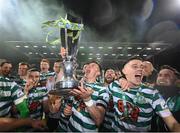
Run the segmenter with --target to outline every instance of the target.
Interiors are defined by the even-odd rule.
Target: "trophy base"
[[[55,84],[55,89],[54,90],[50,90],[49,94],[63,96],[68,96],[70,91],[75,88],[78,87],[78,81],[74,80],[71,80],[67,81],[60,81]]]

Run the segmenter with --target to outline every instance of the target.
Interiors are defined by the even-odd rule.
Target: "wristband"
[[[93,106],[93,100],[91,99],[88,101],[84,102],[87,107],[89,107]]]

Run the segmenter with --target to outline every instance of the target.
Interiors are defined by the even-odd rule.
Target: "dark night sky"
[[[136,32],[137,28],[136,29],[137,24],[136,19],[141,16],[140,15],[143,6],[144,0],[138,0],[134,1],[130,0],[63,0],[62,4],[64,4],[67,11],[71,10],[78,14],[82,17],[85,24],[96,30],[96,32],[104,39],[105,37],[108,41],[109,40],[117,39],[117,35],[115,35],[118,31],[116,30],[120,30],[122,29],[132,33]],[[122,36],[123,32],[118,36]],[[126,38],[121,38],[124,39]],[[127,40],[122,40],[125,41]]]
[[[150,17],[145,21],[139,24],[138,18],[140,18],[143,7],[143,4],[146,2],[143,0],[138,0],[134,1],[130,0],[76,0],[78,1],[70,0],[65,0],[61,3],[64,3],[67,10],[70,9],[79,14],[83,17],[84,23],[95,29],[98,34],[104,39],[105,38],[111,40],[111,39],[117,39],[117,37],[113,38],[115,33],[116,33],[115,29],[121,29],[121,27],[126,27],[125,30],[130,32],[133,37],[128,39],[133,41],[146,42],[162,41],[170,43],[170,49],[167,51],[165,51],[151,59],[154,63],[159,64],[168,64],[173,66],[180,71],[180,64],[177,59],[177,57],[180,57],[180,46],[179,42],[180,42],[179,36],[180,34],[179,30],[180,20],[180,15],[179,11],[174,6],[174,9],[169,9],[173,7],[172,1],[168,0],[160,1],[154,0],[154,7]],[[127,41],[127,38],[122,37],[120,41]]]
[[[164,42],[169,44],[169,49],[163,53],[160,54],[151,59],[152,60],[160,65],[163,64],[170,64],[180,70],[180,66],[177,59],[180,57],[179,47],[180,39],[180,33],[179,29],[180,25],[180,4],[176,3],[179,0],[109,0],[23,0],[19,1],[13,0],[4,0],[4,4],[0,3],[0,42],[3,44],[4,41],[43,41],[46,35],[41,28],[42,22],[49,20],[54,20],[61,16],[63,17],[67,12],[73,12],[82,17],[85,25],[85,29],[83,32],[81,40],[83,42],[134,42],[147,43],[152,47],[154,46],[153,42]],[[1,48],[1,55],[8,54],[3,52],[9,47],[5,47]]]

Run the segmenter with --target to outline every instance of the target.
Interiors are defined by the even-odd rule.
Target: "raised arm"
[[[164,117],[163,119],[164,121],[170,130],[171,131],[176,132],[180,132],[180,125],[172,115],[171,115],[167,117]]]
[[[93,92],[94,91],[90,88],[84,88],[82,84],[80,87],[79,85],[79,89],[74,89],[71,93],[74,95],[79,96],[83,99],[89,113],[97,126],[99,126],[102,122],[104,118],[105,112],[105,106],[104,108],[103,104],[95,104],[91,98],[91,96]]]

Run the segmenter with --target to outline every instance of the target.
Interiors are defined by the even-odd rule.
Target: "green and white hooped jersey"
[[[0,117],[10,117],[10,111],[11,107],[13,104],[14,103],[16,105],[21,103],[26,97],[25,95],[20,88],[16,83],[11,81],[7,78],[1,77],[0,75]]]
[[[180,110],[180,95],[176,94],[178,95],[171,97],[168,98],[166,102],[171,112],[175,112]]]
[[[22,79],[21,82],[21,83],[17,84],[24,88],[26,84],[26,80]]]
[[[68,124],[70,116],[65,116],[64,114],[64,110],[67,105],[72,106],[73,100],[73,96],[69,96],[69,97],[65,99],[66,98],[62,99],[60,111],[59,124],[57,130],[57,132],[67,132],[68,131],[68,127],[67,129],[68,125]]]
[[[28,105],[30,113],[30,118],[37,119],[42,119],[43,113],[43,101],[47,100],[48,98],[47,94],[47,90],[46,87],[37,87],[33,88],[30,90],[28,96],[27,94],[28,101]]]
[[[102,127],[100,128],[100,132],[102,131],[105,132],[103,131],[110,132],[114,132],[114,130],[112,126],[113,126],[114,120],[114,111],[115,113],[114,107],[112,95],[110,95],[108,106],[105,114],[103,124],[102,122]]]
[[[24,89],[26,82],[26,80],[25,79],[21,79],[20,76],[17,76],[14,80],[18,85],[22,87],[22,89]]]
[[[115,121],[113,126],[116,131],[149,131],[151,128],[151,120],[154,112],[161,116],[162,117],[166,117],[171,115],[171,113],[169,110],[165,101],[156,89],[154,89],[142,84],[137,88],[132,88],[128,91],[123,92],[117,81],[115,81],[108,86],[108,88],[113,97],[114,106],[115,110]]]
[[[26,84],[26,80],[22,79],[19,80],[21,81],[17,83],[16,81],[16,83],[19,85],[24,89],[24,88]]]
[[[40,81],[45,81],[50,77],[51,77],[55,76],[55,72],[46,72],[48,73],[43,72],[41,73],[40,74]]]
[[[96,132],[98,131],[98,127],[96,125],[94,121],[87,110],[87,108],[85,104],[81,98],[75,97],[74,100],[72,108],[72,112],[73,112],[69,120],[68,127],[68,131],[79,132]],[[86,84],[87,87],[91,87],[94,91],[91,96],[91,98],[96,106],[102,106],[106,109],[108,104],[109,98],[109,94],[107,92],[106,87],[102,87],[99,83],[92,83],[90,84]]]

